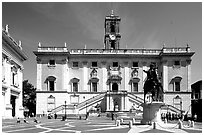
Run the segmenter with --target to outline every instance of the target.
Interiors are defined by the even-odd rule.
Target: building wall
[[[41,56],[40,58],[39,56],[40,61],[39,65],[40,69],[37,70],[38,73],[40,77],[40,79],[39,81],[41,85],[38,89],[44,91],[48,91],[46,80],[49,76],[54,76],[56,79],[55,87],[55,91],[64,91],[67,89],[64,89],[64,83],[65,79],[63,75],[66,74],[66,70],[64,70],[64,66],[66,65],[64,59],[66,58],[62,56],[51,56],[53,57],[47,56]],[[53,60],[51,59],[55,60],[56,63],[55,66],[49,66],[49,60]],[[68,86],[68,82],[67,80],[67,84]]]
[[[191,99],[190,101],[191,97],[191,93],[183,93],[177,92],[179,93],[165,93],[164,98],[164,100],[166,104],[174,106],[174,97],[175,99],[177,95],[178,96],[181,98],[182,104],[181,106],[182,110],[185,110],[185,114],[188,110],[188,114],[191,114]]]
[[[181,60],[181,66],[178,67],[174,66],[174,60],[178,60],[180,58],[171,58],[173,59],[169,59],[168,64],[168,85],[169,83],[168,87],[168,91],[174,91],[173,88],[173,83],[172,79],[174,79],[176,77],[180,77],[182,78],[180,84],[180,90],[184,92],[189,91],[188,88],[187,79],[188,81],[188,76],[187,69],[186,60],[184,59]]]
[[[23,53],[21,45],[21,43],[18,44],[10,35],[8,31],[8,24],[6,30],[2,29],[2,100],[1,100],[3,104],[2,109],[2,118],[9,118],[18,117],[23,118],[23,111],[24,109],[22,105],[22,91],[23,71],[23,63],[27,58],[27,56]]]
[[[120,65],[120,70],[122,79],[119,87],[119,91],[124,90],[128,92],[132,92],[130,80],[131,80],[131,73],[133,72],[132,63],[134,62],[138,62],[138,69],[137,67],[139,81],[138,84],[138,92],[133,92],[134,94],[143,98],[143,94],[140,94],[144,91],[143,88],[147,75],[143,70],[149,70],[149,67],[152,62],[156,63],[158,70],[158,77],[159,77],[164,89],[164,103],[174,106],[173,100],[176,96],[180,97],[182,101],[181,105],[183,110],[188,111],[190,103],[190,91],[188,87],[190,79],[190,63],[186,62],[190,59],[187,55],[182,56],[174,54],[168,56],[152,55],[122,55],[118,54],[102,55],[103,54],[97,55],[76,54],[71,54],[64,56],[55,55],[47,53],[40,56],[42,65],[42,79],[41,84],[48,76],[52,75],[57,78],[56,85],[56,92],[53,92],[53,96],[56,96],[56,106],[62,105],[65,99],[69,99],[69,94],[73,94],[72,89],[72,84],[71,79],[75,78],[79,79],[78,86],[78,92],[75,93],[79,95],[79,103],[92,97],[98,94],[102,94],[99,92],[105,92],[109,89],[109,85],[107,85],[109,67],[112,66],[112,62],[118,62],[118,65]],[[90,74],[92,71],[91,63],[96,61],[98,65],[97,69],[97,76],[99,80],[96,93],[92,92],[90,86],[89,82],[90,78]],[[176,77],[181,77],[180,90],[179,92],[175,92],[173,89],[172,79]],[[49,58],[50,60],[50,55],[58,61],[55,67],[51,70],[47,65]],[[174,67],[174,61],[177,60],[181,61],[180,67]],[[73,62],[79,62],[79,68],[73,68],[72,65]],[[42,98],[44,98],[43,93],[38,93],[39,97],[38,98],[40,104]],[[128,102],[131,104],[126,104],[125,110],[129,110],[131,106],[132,102]],[[45,108],[45,106],[37,105],[39,109],[37,109],[37,113],[41,113],[40,108]],[[46,85],[42,83],[42,91],[46,90]],[[67,61],[60,63],[61,59],[67,59]],[[66,91],[69,93],[58,93],[61,91]],[[67,104],[71,103],[67,100]],[[61,102],[57,102],[61,100]]]
[[[53,106],[58,107],[62,105],[65,105],[65,101],[66,101],[66,105],[68,105],[73,104],[71,99],[71,96],[75,95],[72,93],[60,92],[59,92],[39,92],[41,93],[36,93],[36,98],[37,96],[36,103],[36,114],[41,115],[44,113],[46,116],[48,113],[48,96],[49,98],[52,94],[52,96],[55,97],[55,105]],[[98,95],[100,93],[81,93],[79,94],[80,93],[76,94],[78,97],[79,95],[78,102],[80,103],[85,101],[86,100]],[[63,110],[57,113],[60,113],[58,114],[64,113]],[[88,107],[87,110],[91,108],[92,107]]]

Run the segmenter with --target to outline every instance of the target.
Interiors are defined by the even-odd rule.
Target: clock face
[[[116,36],[115,38],[115,35],[110,35],[110,39],[113,40],[115,40]]]

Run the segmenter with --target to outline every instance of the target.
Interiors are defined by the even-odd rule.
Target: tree
[[[30,82],[29,84],[28,80],[24,80],[23,83],[23,104],[24,108],[30,109],[29,110],[28,114],[30,117],[33,112],[35,115],[36,111],[36,88],[34,88],[34,87]]]

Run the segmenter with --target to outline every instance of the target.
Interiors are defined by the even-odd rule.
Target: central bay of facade
[[[68,50],[66,44],[62,47],[48,47],[44,46],[39,43],[38,50],[34,51],[37,62],[37,98],[36,115],[57,114],[84,114],[88,112],[108,112],[117,111],[126,112],[134,110],[143,111],[143,107],[140,105],[143,103],[144,91],[143,87],[147,76],[143,70],[148,71],[150,64],[154,64],[157,68],[157,75],[163,87],[164,92],[163,101],[169,107],[163,107],[161,111],[165,113],[170,110],[173,113],[190,112],[189,107],[191,103],[191,91],[190,87],[191,69],[191,56],[195,53],[190,51],[190,46],[173,48],[164,47],[160,49],[120,49],[120,41],[121,37],[119,28],[121,19],[112,12],[111,15],[105,17],[104,49],[76,49]],[[151,94],[147,94],[145,100],[151,102]]]

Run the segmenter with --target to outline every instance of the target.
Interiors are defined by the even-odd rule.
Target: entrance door
[[[121,109],[121,98],[120,97],[116,97],[116,99],[115,97],[113,101],[114,103],[114,111],[120,111]]]
[[[113,83],[112,86],[112,91],[114,92],[118,92],[118,84],[117,83]]]
[[[12,115],[14,118],[15,114],[15,109],[16,101],[16,97],[12,95],[11,94],[11,98],[10,102],[12,106]]]

